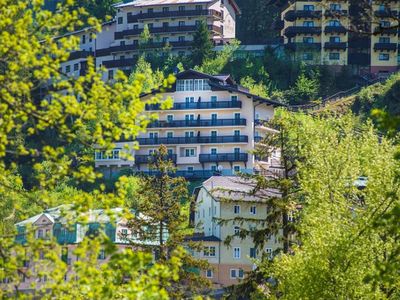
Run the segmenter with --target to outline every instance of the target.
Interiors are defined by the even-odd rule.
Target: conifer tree
[[[211,36],[209,30],[205,21],[201,21],[196,31],[193,36],[192,53],[192,59],[193,65],[198,66],[202,65],[204,61],[211,58],[213,54],[213,45]]]

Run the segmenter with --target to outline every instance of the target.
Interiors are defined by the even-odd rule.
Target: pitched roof
[[[217,237],[213,235],[211,236],[205,236],[204,233],[196,233],[191,236],[187,236],[185,239],[185,241],[190,241],[197,242],[195,241],[212,242],[219,242],[222,240]]]
[[[236,201],[240,201],[261,202],[267,197],[281,197],[281,193],[276,189],[268,188],[270,189],[262,189],[258,191],[254,192],[254,188],[256,183],[255,180],[247,179],[237,176],[214,176],[203,182],[202,186],[215,200],[226,199]]]

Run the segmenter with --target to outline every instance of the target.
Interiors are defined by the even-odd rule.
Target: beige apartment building
[[[352,66],[355,71],[361,74],[370,73],[383,75],[396,71],[399,65],[399,57],[398,48],[399,38],[398,19],[400,8],[400,1],[385,1],[373,0],[368,3],[364,1],[367,6],[364,10],[365,18],[357,19],[352,15],[358,8],[359,2],[355,1],[341,0],[323,1],[294,1],[282,12],[281,35],[284,40],[285,47],[293,53],[293,59],[301,60],[313,65],[329,65],[335,70],[347,65]],[[365,35],[357,34],[355,22],[363,23]]]
[[[152,155],[162,143],[167,146],[170,159],[174,162],[178,170],[177,175],[192,179],[205,179],[215,175],[233,175],[237,172],[253,173],[261,170],[260,166],[274,166],[274,160],[270,158],[256,158],[251,152],[264,135],[272,131],[265,123],[274,116],[275,107],[283,106],[282,103],[260,97],[252,94],[246,89],[236,84],[229,75],[219,75],[213,76],[192,70],[188,70],[176,75],[176,82],[172,88],[162,94],[162,99],[173,98],[173,107],[168,110],[161,110],[159,105],[149,105],[145,108],[149,114],[158,113],[158,121],[149,124],[147,131],[134,140],[117,144],[115,149],[109,154],[98,149],[95,154],[96,167],[102,170],[106,176],[112,176],[124,169],[137,173],[152,174],[149,165]],[[143,101],[147,100],[153,95],[144,95]],[[138,149],[134,149],[134,142],[138,143]]]
[[[248,181],[238,177],[220,176],[214,176],[205,181],[201,186],[195,189],[196,211],[194,215],[194,221],[196,233],[192,240],[202,242],[203,250],[192,254],[198,258],[207,260],[211,267],[203,273],[204,277],[210,279],[215,286],[227,286],[239,283],[245,277],[247,273],[255,268],[254,259],[260,259],[262,255],[272,258],[276,250],[283,248],[279,235],[266,238],[266,242],[263,247],[256,248],[253,241],[250,237],[243,239],[237,236],[240,230],[248,230],[261,229],[263,225],[249,220],[262,220],[266,218],[268,211],[265,196],[280,197],[279,191],[271,189],[260,193],[253,195],[248,194],[252,188]],[[233,236],[229,246],[224,243],[227,238]],[[238,221],[242,218],[248,219],[244,222]],[[220,220],[228,221],[220,224]]]

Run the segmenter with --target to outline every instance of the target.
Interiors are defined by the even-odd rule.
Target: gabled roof
[[[248,179],[242,178],[238,176],[214,176],[203,182],[202,186],[215,200],[228,199],[232,201],[238,201],[261,202],[268,197],[281,197],[281,193],[276,189],[268,188],[270,189],[264,189],[254,192],[254,189],[256,184],[255,180]]]

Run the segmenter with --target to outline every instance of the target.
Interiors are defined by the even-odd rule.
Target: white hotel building
[[[261,163],[268,167],[274,164],[275,159],[267,158],[257,161],[251,151],[270,128],[266,127],[263,122],[269,120],[273,117],[275,108],[284,104],[251,94],[248,90],[236,84],[229,75],[222,75],[212,76],[191,70],[176,74],[176,83],[171,89],[162,94],[163,99],[170,97],[175,101],[171,110],[160,110],[158,105],[147,106],[148,113],[157,112],[159,116],[159,120],[149,125],[146,133],[141,135],[137,139],[139,150],[133,150],[133,142],[118,143],[112,154],[97,151],[95,155],[96,167],[102,169],[106,177],[112,176],[124,168],[136,172],[150,173],[148,163],[151,158],[151,154],[162,144],[167,146],[171,160],[176,164],[178,170],[177,175],[183,176],[189,179],[204,179],[216,175],[233,175],[238,171],[250,173],[258,170]],[[121,152],[126,150],[125,144],[132,145],[129,155],[132,159],[128,159]],[[152,95],[143,96],[144,100]]]

